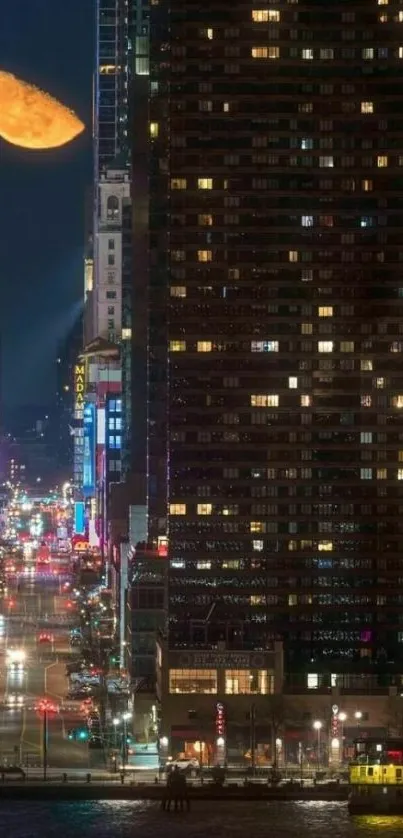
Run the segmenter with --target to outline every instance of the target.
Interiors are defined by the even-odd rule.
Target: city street
[[[38,766],[42,764],[43,754],[43,718],[37,707],[38,700],[46,698],[54,704],[56,711],[48,713],[48,736],[47,759],[49,767],[83,769],[103,764],[103,755],[98,752],[90,752],[87,744],[67,740],[67,730],[79,723],[85,727],[83,717],[79,715],[80,703],[75,704],[64,699],[69,688],[65,672],[66,664],[70,653],[69,624],[72,620],[66,596],[61,593],[61,578],[48,575],[38,575],[33,573],[8,578],[8,600],[0,606],[0,763],[4,765],[20,762],[25,766]],[[23,652],[24,662],[18,666],[8,665],[8,658],[14,653]],[[48,633],[52,642],[39,642],[40,633]]]

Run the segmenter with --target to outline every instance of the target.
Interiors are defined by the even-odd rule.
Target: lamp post
[[[44,699],[38,703],[38,709],[42,716],[43,727],[42,734],[43,767],[43,780],[47,781],[48,754],[48,718],[49,712],[56,711],[54,706],[48,699]]]
[[[315,720],[313,724],[313,728],[317,731],[317,761],[318,771],[320,767],[320,761],[321,739],[321,730],[323,726],[323,723],[319,720]]]
[[[357,736],[358,736],[360,728],[360,723],[362,719],[363,715],[364,714],[360,711],[355,711],[354,716],[357,726]]]
[[[117,729],[120,723],[120,722],[119,718],[114,718],[112,721],[114,728],[114,744],[115,748],[116,748],[118,744]]]
[[[117,717],[112,720],[115,730],[115,743],[117,740],[117,728],[122,722],[121,754],[122,756],[122,762],[123,768],[127,761],[128,754],[127,741],[127,722],[132,718],[132,714],[129,712],[124,712],[121,717]]]
[[[341,750],[341,761],[343,764],[344,750],[344,722],[345,722],[347,718],[347,714],[345,712],[341,712],[338,714],[338,718],[341,723],[340,737],[341,745],[340,752]]]
[[[127,741],[127,721],[131,720],[132,715],[129,711],[122,714],[123,724],[123,745],[122,754],[123,768],[127,761],[128,754]]]

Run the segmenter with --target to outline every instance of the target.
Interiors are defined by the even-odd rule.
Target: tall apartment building
[[[166,529],[169,539],[169,644],[171,648],[267,649],[273,640],[284,640],[287,673],[316,685],[341,683],[345,672],[401,671],[403,632],[403,279],[402,209],[403,163],[403,4],[397,0],[275,0],[204,0],[162,0],[151,8],[151,231],[149,409],[150,526],[154,537]],[[176,671],[173,691],[214,692],[212,668]]]

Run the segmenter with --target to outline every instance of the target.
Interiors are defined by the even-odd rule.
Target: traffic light
[[[71,741],[87,741],[89,736],[88,730],[84,728],[77,728],[68,730],[68,734],[67,738]]]

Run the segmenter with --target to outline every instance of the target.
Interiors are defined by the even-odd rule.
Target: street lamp
[[[320,766],[320,761],[321,739],[321,730],[323,726],[323,723],[319,720],[315,720],[313,723],[313,727],[317,732],[317,758],[318,770]]]
[[[347,714],[345,712],[341,712],[338,714],[338,718],[341,723],[340,739],[341,745],[341,762],[343,762],[344,752],[344,722],[345,722],[347,718]]]
[[[119,718],[113,718],[112,722],[114,727],[114,743],[116,748],[118,743],[117,740],[117,729],[120,723],[120,722]]]
[[[354,716],[355,719],[357,724],[357,735],[358,735],[360,727],[360,723],[363,717],[363,713],[360,711],[355,711]]]
[[[123,768],[127,761],[128,752],[127,743],[127,723],[132,717],[132,713],[127,711],[123,713],[121,717],[115,717],[112,721],[115,728],[115,735],[116,737],[117,728],[121,722],[123,723],[122,742],[122,758]]]
[[[48,716],[49,712],[55,712],[55,706],[52,702],[47,699],[42,699],[37,706],[37,708],[42,715],[43,725],[43,780],[46,781],[47,779],[47,766],[48,744]]]

